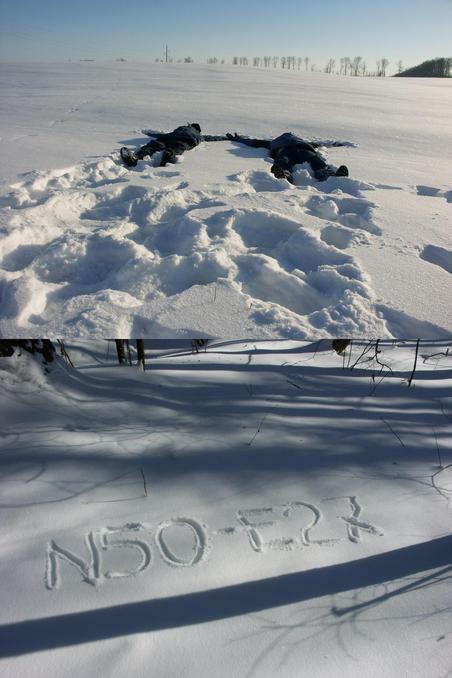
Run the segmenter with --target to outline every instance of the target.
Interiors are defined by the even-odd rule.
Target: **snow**
[[[0,361],[0,405],[4,418],[0,440],[1,561],[0,666],[1,676],[113,675],[202,678],[209,676],[310,676],[433,677],[449,675],[452,665],[450,612],[452,457],[452,348],[447,341],[421,341],[412,385],[408,386],[417,348],[413,341],[380,342],[377,349],[357,340],[339,357],[328,340],[312,343],[296,341],[210,342],[205,350],[193,354],[187,341],[146,341],[146,370],[117,364],[113,341],[76,341],[65,344],[75,368],[66,366],[60,357],[45,370],[39,360],[22,351]]]
[[[0,204],[0,334],[4,336],[102,336],[307,338],[335,336],[442,337],[451,336],[451,266],[452,134],[450,126],[452,82],[438,79],[356,78],[304,72],[188,64],[70,63],[62,64],[1,64],[0,146],[3,155]],[[119,162],[119,146],[137,147],[146,141],[143,128],[169,130],[188,121],[199,121],[205,134],[220,134],[230,130],[268,139],[290,129],[307,139],[346,141],[347,146],[323,148],[329,163],[349,165],[350,177],[316,182],[305,165],[297,169],[294,186],[272,177],[266,151],[228,142],[205,143],[185,155],[179,163],[160,169],[149,159],[130,170]]]

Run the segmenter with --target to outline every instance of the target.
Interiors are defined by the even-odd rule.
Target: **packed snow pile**
[[[117,64],[2,65],[1,83],[6,101],[0,119],[3,154],[3,193],[0,199],[0,333],[4,336],[182,336],[284,338],[341,336],[438,337],[452,334],[451,227],[452,178],[448,161],[452,152],[449,118],[452,98],[451,82],[334,77],[322,74],[186,65],[135,65]],[[146,125],[166,131],[189,120],[199,121],[205,134],[236,131],[269,139],[288,129],[312,141],[345,141],[347,146],[322,149],[329,163],[349,166],[351,176],[315,181],[307,165],[297,167],[294,186],[270,173],[271,162],[264,149],[252,149],[233,142],[208,142],[185,154],[179,163],[159,169],[157,157],[140,162],[136,168],[124,167],[117,152],[121,145],[136,149],[149,140],[141,131]],[[17,111],[17,96],[22,92],[31,95]]]
[[[450,610],[452,477],[452,352],[447,343],[351,343],[340,356],[331,349],[331,342],[214,342],[201,350],[150,343],[146,346],[145,369],[118,364],[112,342],[66,344],[74,369],[56,359],[39,379],[40,360],[20,351],[0,361],[0,407],[5,415],[0,442],[1,549],[0,672],[5,677],[75,674],[90,677],[98,674],[195,678],[215,676],[299,677],[301,672],[313,677],[382,678],[444,676],[452,669]]]

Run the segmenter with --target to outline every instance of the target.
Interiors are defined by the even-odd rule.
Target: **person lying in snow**
[[[228,139],[256,148],[266,148],[270,150],[270,155],[274,161],[271,171],[276,178],[284,178],[293,184],[293,169],[295,165],[307,162],[311,167],[315,178],[321,181],[326,179],[330,176],[348,176],[348,169],[344,164],[336,169],[327,164],[316,149],[321,146],[327,145],[340,146],[347,144],[339,142],[322,143],[318,142],[307,142],[289,131],[272,140],[255,139],[230,133],[226,135]]]
[[[136,166],[138,161],[159,151],[163,151],[160,166],[165,166],[168,162],[173,163],[177,161],[177,156],[182,155],[185,151],[193,149],[203,141],[222,141],[228,138],[224,136],[201,135],[201,126],[197,123],[188,123],[168,133],[164,133],[149,131],[149,135],[155,138],[143,146],[136,153],[125,147],[120,148],[121,158],[126,165],[130,167]]]

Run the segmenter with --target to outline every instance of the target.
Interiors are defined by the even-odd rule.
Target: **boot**
[[[342,165],[336,170],[335,175],[335,176],[342,177],[347,177],[349,176],[349,172],[347,167],[344,165]]]
[[[273,165],[270,170],[275,177],[276,178],[281,179],[285,179],[291,183],[293,183],[292,175],[289,170],[285,170],[280,167],[281,166]]]
[[[124,164],[128,166],[129,167],[134,167],[137,165],[138,159],[134,152],[130,151],[131,150],[126,147],[122,147],[120,150],[121,159],[123,160]]]
[[[173,149],[165,149],[163,152],[162,157],[160,163],[160,167],[164,167],[165,166],[169,163],[175,163],[177,162],[176,157],[176,155]]]

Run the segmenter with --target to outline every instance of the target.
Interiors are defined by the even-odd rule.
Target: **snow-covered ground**
[[[0,333],[4,336],[175,336],[317,338],[329,336],[438,337],[452,334],[452,216],[451,128],[452,84],[450,80],[352,78],[324,74],[188,64],[1,64],[0,148],[2,152],[0,229]],[[331,164],[348,164],[351,177],[315,182],[304,166],[297,171],[294,186],[272,177],[266,152],[227,142],[203,144],[183,157],[183,162],[160,169],[149,159],[130,171],[118,161],[119,146],[139,147],[145,140],[142,128],[169,130],[188,121],[199,121],[205,133],[241,132],[252,136],[273,137],[289,129],[308,139],[349,141],[346,147],[324,149]]]
[[[452,673],[451,610],[452,539],[450,535],[452,500],[452,352],[447,343],[421,343],[414,380],[408,388],[415,357],[414,343],[381,343],[375,362],[375,350],[357,342],[341,357],[332,351],[330,342],[217,342],[198,354],[164,343],[147,345],[147,370],[117,365],[112,342],[68,343],[74,370],[57,361],[46,375],[40,364],[25,353],[0,360],[0,408],[4,417],[0,441],[0,540],[1,544],[0,671],[3,678],[54,676],[145,676],[197,678],[296,677],[438,678]]]

